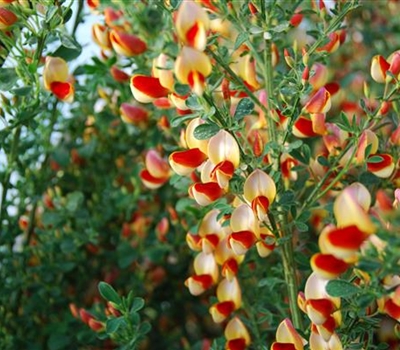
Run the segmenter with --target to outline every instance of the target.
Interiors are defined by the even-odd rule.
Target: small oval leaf
[[[113,287],[105,282],[100,282],[98,286],[99,291],[102,297],[106,300],[112,302],[117,305],[118,305],[121,303],[121,299],[117,292],[113,289]]]
[[[210,138],[216,134],[217,134],[220,129],[218,125],[209,123],[205,124],[202,124],[196,127],[194,131],[194,137],[199,140],[205,140]]]
[[[329,295],[333,297],[348,297],[352,296],[360,291],[360,289],[356,286],[349,282],[342,280],[331,280],[327,285],[326,290]]]
[[[240,120],[244,118],[244,117],[248,115],[252,112],[254,108],[254,104],[250,99],[246,98],[244,98],[239,102],[235,112],[234,117],[236,120]]]

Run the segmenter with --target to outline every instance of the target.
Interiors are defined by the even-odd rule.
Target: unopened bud
[[[363,89],[364,95],[368,100],[370,96],[370,90],[367,82],[365,81],[363,85]]]
[[[382,116],[387,114],[391,107],[391,102],[387,101],[383,101],[380,107],[379,111],[379,115],[383,115]]]
[[[302,60],[304,65],[307,66],[308,64],[309,59],[309,55],[305,48],[303,46],[302,51]]]
[[[249,2],[248,5],[248,7],[252,15],[256,15],[258,12],[257,8],[255,6],[252,2]]]
[[[302,84],[305,85],[309,78],[309,68],[307,65],[303,71],[302,76]]]
[[[294,68],[295,64],[294,60],[290,55],[289,51],[286,49],[284,49],[284,55],[285,61],[289,67]]]
[[[256,157],[260,157],[262,155],[264,147],[264,144],[260,134],[258,131],[255,131],[254,133],[253,152]]]

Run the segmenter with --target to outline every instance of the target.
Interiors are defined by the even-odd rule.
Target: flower
[[[190,47],[184,46],[181,51],[175,62],[175,69],[174,67],[175,74],[180,83],[189,85],[191,89],[196,95],[200,96],[203,94],[205,87],[205,80],[210,74],[212,70],[211,62],[206,54]]]
[[[61,100],[69,103],[73,101],[74,95],[74,88],[71,82],[68,81],[69,77],[68,70],[68,66],[66,62],[61,58],[57,57],[52,57],[48,56],[46,59],[43,75],[44,86],[46,90],[51,91],[55,95]]]
[[[207,14],[202,7],[193,1],[183,1],[178,10],[176,18],[175,25],[180,41],[185,45],[200,51],[204,51],[207,41],[207,31],[209,27],[209,19]]]

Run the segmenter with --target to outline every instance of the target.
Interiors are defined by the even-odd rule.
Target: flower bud
[[[127,82],[130,80],[130,76],[126,73],[114,65],[110,69],[110,73],[115,81],[122,83]]]
[[[336,32],[329,34],[329,42],[323,46],[317,49],[317,51],[324,52],[332,53],[336,51],[339,47],[341,43],[340,39],[340,35]]]
[[[0,8],[0,31],[2,31],[6,30],[14,24],[18,19],[18,18],[11,10],[1,7]]]

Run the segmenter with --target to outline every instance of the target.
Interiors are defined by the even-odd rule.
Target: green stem
[[[297,304],[298,285],[296,275],[296,265],[294,259],[293,239],[288,239],[283,242],[282,249],[282,257],[284,269],[284,275],[288,293],[290,310],[294,326],[298,329],[303,330],[303,324],[301,314]],[[267,97],[267,114],[266,114],[268,126],[269,141],[277,143],[277,139],[275,123],[271,116],[270,110],[271,111],[273,96],[273,82],[272,59],[271,46],[268,41],[265,50],[265,67],[264,74]],[[289,237],[289,233],[287,231],[287,213],[282,210],[283,214],[279,214],[282,225],[278,225],[279,236],[282,238]],[[274,169],[278,171],[280,164],[280,156],[273,158]]]
[[[7,172],[5,177],[2,183],[2,189],[3,189],[0,207],[0,228],[2,228],[2,223],[6,210],[6,205],[7,195],[10,183],[13,166],[15,162],[18,155],[18,146],[20,141],[21,131],[21,126],[16,128],[12,142],[11,150],[10,154],[8,158]]]
[[[272,68],[272,57],[271,46],[268,40],[266,46],[265,51],[265,69],[264,73],[265,77],[265,85],[267,96],[267,110],[268,112],[266,116],[267,120],[269,140],[272,142],[277,142],[277,137],[275,127],[275,123],[271,116],[273,89],[272,83],[273,79]],[[279,158],[277,162],[278,167],[279,165]]]
[[[82,11],[84,7],[84,0],[79,0],[78,5],[78,7],[74,23],[72,31],[72,36],[75,37],[76,33],[78,27],[80,22],[80,18]],[[71,6],[73,2],[74,1],[71,1]]]
[[[285,280],[288,293],[289,301],[289,305],[291,313],[293,323],[296,329],[303,330],[303,324],[301,314],[297,304],[298,289],[298,285],[296,275],[296,270],[294,258],[293,241],[290,239],[283,243],[282,250],[282,256]],[[281,233],[281,237],[288,237],[285,227],[280,229]]]

